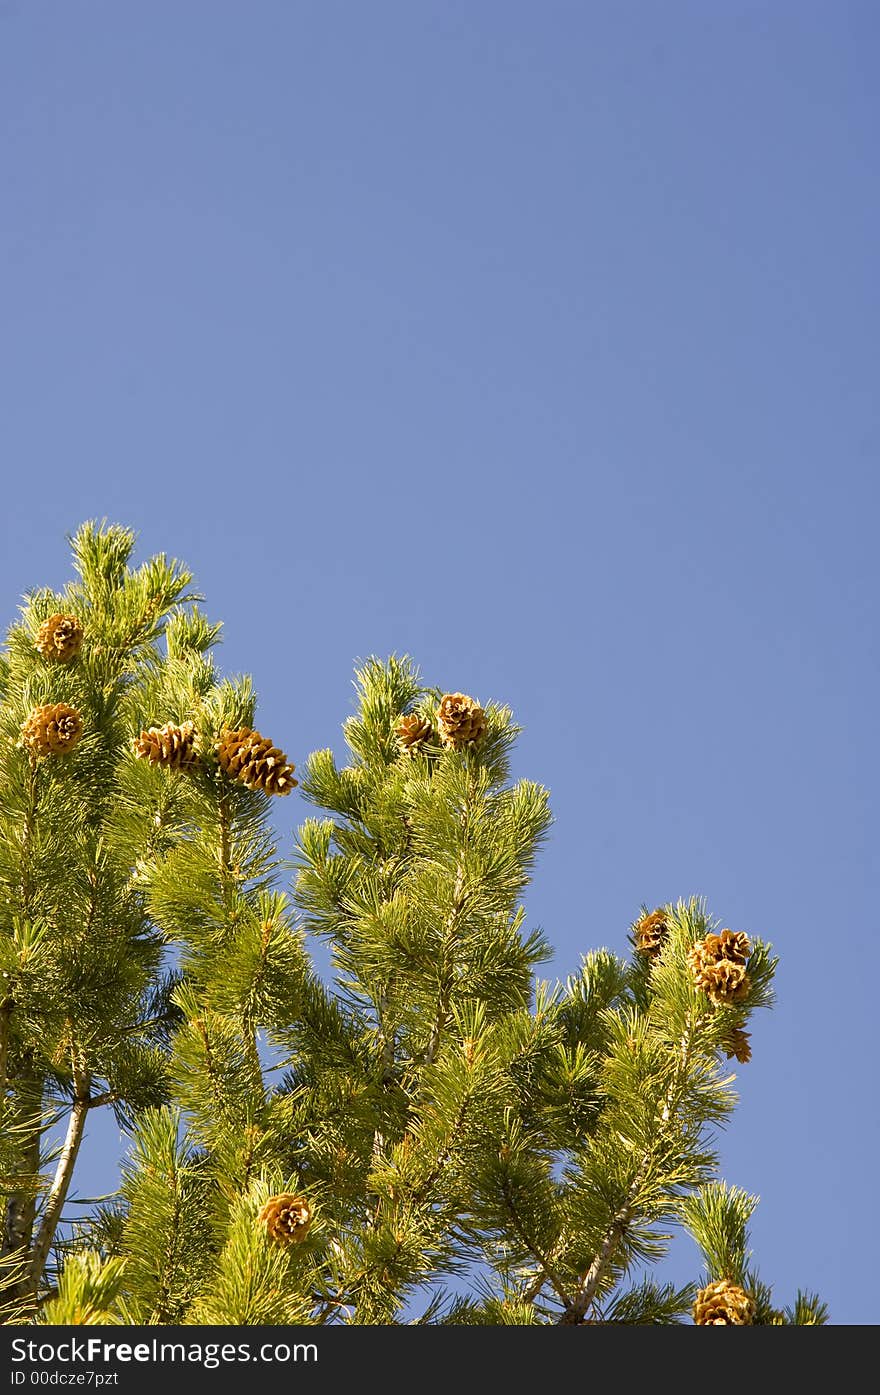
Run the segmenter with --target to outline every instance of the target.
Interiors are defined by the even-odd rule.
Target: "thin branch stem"
[[[535,1298],[546,1281],[550,1283],[563,1304],[568,1307],[570,1302],[560,1278],[555,1272],[549,1258],[530,1234],[518,1211],[505,1178],[502,1187],[502,1195],[515,1232],[533,1257],[537,1260],[541,1267],[543,1275],[540,1286],[535,1293]]]
[[[439,986],[437,1008],[429,1039],[419,1063],[429,1065],[433,1063],[439,1051],[443,1032],[448,1020],[452,991],[454,984],[454,965],[450,963],[448,957],[457,934],[458,921],[467,899],[464,888],[464,848],[462,848],[458,860],[451,907],[445,923],[441,956],[443,967]],[[463,816],[463,831],[467,830],[467,810]]]
[[[219,857],[221,873],[227,873],[230,866],[230,854],[231,850],[230,839],[230,816],[229,801],[225,794],[221,794],[218,804],[219,828],[220,834]]]
[[[24,917],[29,915],[34,893],[33,868],[33,846],[38,802],[37,785],[37,760],[32,754],[29,758],[29,773],[27,791],[27,804],[25,812],[22,866],[21,897],[21,906]]]
[[[581,1323],[595,1297],[636,1209],[640,1189],[650,1166],[653,1152],[648,1151],[643,1156],[628,1188],[624,1202],[615,1214],[589,1267],[579,1280],[576,1296],[558,1320],[562,1324]],[[664,1138],[680,1101],[680,1091],[689,1066],[693,1024],[689,1017],[676,1054],[676,1070],[662,1101],[661,1123],[657,1142]]]
[[[30,1260],[29,1277],[32,1292],[36,1294],[61,1215],[82,1141],[88,1112],[91,1105],[89,1074],[81,1057],[74,1062],[74,1080],[75,1092],[64,1143],[59,1156],[52,1184],[49,1190]]]
[[[0,1100],[4,1100],[6,1095],[8,1054],[12,1014],[14,1010],[14,998],[9,993],[0,1004]]]
[[[458,922],[468,898],[465,888],[465,859],[467,851],[473,789],[473,773],[469,764],[468,794],[461,815],[461,830],[462,840],[457,861],[451,906],[444,927],[441,952],[442,969],[440,978],[436,1013],[428,1043],[418,1064],[432,1064],[439,1050],[443,1032],[447,1024],[454,981],[454,963],[450,961],[450,956],[458,931]]]

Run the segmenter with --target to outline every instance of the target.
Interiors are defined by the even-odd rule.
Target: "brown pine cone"
[[[696,1325],[753,1325],[755,1313],[755,1303],[753,1298],[739,1286],[725,1279],[713,1282],[699,1291],[693,1306],[693,1320]]]
[[[395,735],[399,749],[403,752],[414,754],[424,745],[431,742],[434,736],[434,730],[430,720],[417,712],[400,717],[394,729]]]
[[[726,1005],[742,1001],[748,994],[751,988],[751,980],[743,966],[727,960],[723,960],[718,963],[705,969],[703,975],[703,987],[711,1001],[717,1006]]]
[[[664,910],[658,908],[652,913],[643,915],[635,925],[635,947],[638,952],[653,957],[659,954],[669,930]]]
[[[275,1243],[284,1246],[301,1242],[307,1235],[312,1222],[312,1209],[305,1196],[283,1193],[269,1199],[259,1212],[258,1221],[265,1226],[270,1237]]]
[[[707,994],[713,1003],[721,1005],[739,1001],[747,995],[752,984],[744,966],[750,951],[749,939],[744,933],[725,930],[719,935],[710,933],[688,950],[687,961],[695,984]]]
[[[62,702],[42,706],[32,710],[21,729],[21,745],[32,754],[39,757],[53,755],[66,754],[74,748],[83,734],[83,718],[77,710]]]
[[[725,959],[736,963],[745,964],[751,951],[750,943],[747,935],[743,932],[734,932],[728,929],[722,929],[720,934],[708,934],[703,941],[705,955],[719,961]]]
[[[439,707],[438,716],[439,733],[442,744],[457,751],[479,740],[486,730],[486,722],[483,709],[470,697],[461,693],[444,694]]]
[[[688,953],[687,959],[695,986],[705,992],[714,1004],[723,1005],[740,1001],[749,993],[751,981],[743,965],[729,960],[717,960],[702,953],[703,944],[696,944]]]
[[[722,1046],[728,1059],[735,1057],[737,1061],[743,1064],[749,1063],[752,1055],[749,1039],[749,1034],[739,1027],[734,1027],[730,1031]]]
[[[230,776],[253,790],[261,791],[269,795],[287,796],[298,783],[293,777],[294,765],[288,762],[285,754],[257,731],[246,728],[224,732],[217,747],[220,767]]]
[[[84,633],[81,622],[75,616],[56,613],[46,619],[39,628],[35,643],[38,650],[44,657],[63,663],[70,662],[79,652],[82,645]]]
[[[193,724],[189,722],[180,727],[170,722],[161,728],[153,727],[142,731],[134,744],[134,751],[137,758],[149,760],[150,764],[178,770],[191,766],[196,763],[198,758],[194,748],[195,738],[195,729]]]

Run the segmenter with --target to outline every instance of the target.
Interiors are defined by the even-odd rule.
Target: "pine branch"
[[[0,1003],[0,1099],[6,1099],[8,1058],[12,1015],[14,1011],[15,1002],[11,992]]]
[[[510,1217],[514,1231],[525,1247],[537,1261],[541,1268],[541,1273],[526,1292],[525,1301],[532,1303],[548,1281],[567,1310],[571,1305],[571,1301],[567,1295],[561,1280],[553,1267],[550,1257],[544,1253],[539,1245],[530,1234],[516,1207],[506,1179],[502,1183],[501,1193],[505,1207]]]
[[[376,1002],[376,1011],[378,1031],[378,1042],[380,1054],[380,1083],[384,1085],[392,1079],[394,1070],[395,1052],[395,1034],[386,1030],[385,1021],[388,1008],[389,993],[391,985],[386,983]]]
[[[53,1181],[48,1194],[31,1256],[29,1278],[32,1291],[36,1294],[68,1193],[82,1140],[90,1104],[90,1076],[81,1059],[74,1061],[74,1081],[75,1091],[65,1140],[59,1156]]]
[[[600,1284],[633,1215],[633,1205],[638,1195],[638,1189],[643,1179],[643,1169],[635,1177],[627,1195],[627,1200],[615,1215],[590,1267],[579,1281],[577,1294],[573,1302],[569,1303],[558,1320],[559,1324],[581,1324],[596,1294]]]
[[[218,847],[218,856],[221,884],[225,884],[229,877],[231,866],[231,810],[228,795],[221,795],[218,801],[219,842]]]
[[[120,1095],[116,1091],[107,1090],[95,1095],[91,1096],[87,1106],[90,1111],[97,1108],[117,1103],[120,1099]]]
[[[447,953],[455,939],[458,921],[466,903],[464,888],[464,861],[467,846],[463,846],[458,856],[451,908],[445,924],[441,950],[441,975],[436,1012],[427,1046],[419,1059],[419,1064],[432,1065],[440,1047],[443,1031],[448,1021],[454,978],[453,965],[446,963]],[[462,813],[461,827],[466,840],[468,813],[467,804]]]
[[[687,1028],[681,1038],[676,1056],[676,1070],[663,1099],[660,1111],[660,1126],[654,1148],[645,1152],[638,1165],[623,1202],[614,1215],[589,1267],[579,1279],[575,1297],[557,1321],[561,1324],[578,1324],[583,1321],[615,1256],[617,1250],[637,1212],[640,1192],[648,1174],[655,1153],[668,1133],[683,1095],[692,1051],[694,1024],[689,1013]]]
[[[15,1082],[18,1104],[24,1115],[21,1128],[22,1140],[18,1154],[18,1171],[15,1175],[20,1179],[19,1188],[11,1190],[6,1205],[0,1259],[5,1267],[11,1267],[13,1272],[9,1285],[8,1302],[13,1310],[20,1305],[30,1308],[33,1298],[28,1269],[36,1213],[40,1171],[40,1156],[43,1125],[41,1114],[43,1079],[34,1069],[32,1061],[27,1059]]]
[[[153,1306],[146,1322],[152,1324],[162,1324],[168,1322],[170,1318],[171,1285],[175,1270],[175,1262],[181,1238],[180,1234],[183,1211],[178,1174],[175,1170],[168,1179],[172,1196],[170,1210],[166,1220],[164,1248],[159,1261],[158,1280]]]
[[[27,803],[25,811],[22,859],[21,908],[25,918],[30,912],[34,891],[33,846],[38,803],[37,780],[37,761],[31,754],[28,761],[29,769],[27,792]]]

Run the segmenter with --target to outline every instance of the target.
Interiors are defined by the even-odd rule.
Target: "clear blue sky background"
[[[225,621],[224,669],[255,675],[260,726],[296,760],[340,740],[356,658],[409,651],[430,683],[510,703],[523,727],[516,772],[548,785],[556,821],[526,903],[556,948],[551,977],[576,970],[582,951],[604,944],[621,953],[639,905],[702,894],[721,923],[769,939],[780,958],[777,1008],[753,1020],[754,1061],[739,1070],[740,1107],[721,1143],[724,1176],[761,1196],[750,1234],[760,1271],[785,1303],[799,1285],[821,1292],[836,1324],[880,1321],[877,1278],[878,600],[878,6],[871,0],[534,0],[313,0],[153,0],[149,5],[0,0],[0,436],[3,472],[0,577],[7,624],[25,588],[69,580],[67,536],[84,518],[105,517],[139,531],[139,557],[163,550],[191,564],[212,616]],[[79,1194],[113,1185],[119,1142],[114,1128],[94,1126]],[[308,808],[295,792],[277,816],[285,847]],[[673,1252],[674,1277],[697,1277],[697,1251]]]

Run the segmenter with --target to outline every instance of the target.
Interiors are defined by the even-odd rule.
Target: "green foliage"
[[[690,1314],[696,1291],[696,1285],[692,1284],[677,1288],[670,1284],[659,1285],[649,1280],[645,1280],[631,1289],[620,1291],[606,1309],[602,1321],[630,1325],[666,1325],[679,1323]]]
[[[172,1324],[184,1321],[190,1305],[203,1283],[205,1269],[216,1249],[215,1213],[219,1203],[210,1181],[206,1161],[181,1134],[181,1118],[175,1110],[146,1111],[139,1121],[131,1153],[122,1173],[121,1199],[124,1204],[124,1226],[117,1240],[118,1255],[126,1261],[126,1307],[131,1322]]]
[[[117,1258],[105,1260],[97,1251],[83,1250],[69,1258],[59,1278],[57,1293],[44,1304],[37,1319],[38,1323],[53,1325],[119,1325],[127,1320],[118,1306],[125,1272],[125,1261]]]
[[[798,1290],[794,1304],[785,1308],[783,1314],[786,1325],[824,1325],[829,1321],[828,1306],[815,1294],[805,1293]]]
[[[149,714],[152,694],[171,685],[160,643],[169,619],[184,627],[192,597],[187,569],[159,555],[136,569],[129,565],[135,539],[129,530],[86,523],[71,540],[78,580],[59,593],[43,590],[30,593],[8,635],[0,713],[0,777],[5,795],[0,810],[0,1071],[5,1124],[3,1181],[5,1220],[0,1259],[6,1270],[17,1267],[18,1279],[7,1292],[8,1312],[34,1301],[42,1285],[88,1111],[110,1105],[127,1124],[146,1106],[167,1099],[167,1035],[155,994],[162,975],[162,937],[147,916],[136,869],[161,838],[162,814],[126,776],[135,763],[130,744]],[[68,753],[36,757],[21,744],[21,728],[34,708],[64,701],[82,715],[83,737]],[[64,663],[42,654],[37,643],[42,623],[57,613],[77,617],[84,635],[81,651]],[[54,1157],[55,1175],[39,1170],[51,1161],[44,1144],[54,1120],[66,1126],[68,1148]]]
[[[60,594],[33,593],[11,632],[1,674],[0,771],[9,795],[0,816],[0,1039],[5,1087],[0,1161],[8,1198],[0,1287],[9,1320],[170,1324],[669,1324],[688,1320],[698,1284],[675,1288],[647,1275],[683,1224],[702,1248],[709,1276],[733,1278],[751,1292],[759,1324],[824,1322],[824,1307],[808,1294],[783,1311],[751,1267],[745,1226],[756,1200],[719,1181],[712,1139],[735,1105],[728,1044],[757,1008],[771,1006],[775,962],[767,944],[750,936],[747,996],[715,1003],[691,972],[691,951],[719,928],[700,899],[662,907],[665,931],[655,954],[642,951],[633,925],[629,958],[594,948],[562,984],[536,978],[551,951],[541,931],[527,924],[523,898],[551,823],[547,790],[510,774],[518,728],[508,707],[487,701],[482,734],[460,751],[436,736],[442,688],[425,686],[409,657],[369,658],[355,673],[356,711],[343,722],[346,763],[320,748],[302,764],[299,793],[316,811],[302,821],[291,859],[282,857],[270,820],[271,798],[231,779],[215,756],[222,731],[254,725],[257,700],[249,678],[220,678],[212,656],[221,630],[198,609],[185,568],[160,556],[132,569],[133,534],[89,523],[72,540],[79,581]],[[88,1111],[110,1106],[130,1138],[118,1195],[71,1227],[63,1207]],[[85,735],[70,755],[34,758],[19,743],[22,723],[33,706],[60,700],[83,712]],[[193,723],[196,764],[178,771],[137,758],[133,744],[144,727]],[[43,660],[35,644],[41,622],[61,610],[81,618],[86,641],[71,664]],[[270,1229],[271,1201],[282,1195],[309,1219],[295,1234]],[[325,939],[333,957],[328,983],[313,971],[307,937]],[[429,735],[409,748],[396,731],[402,716],[422,717]],[[59,1121],[66,1131],[53,1156],[47,1138]]]
[[[285,1249],[273,1245],[257,1221],[260,1207],[268,1198],[270,1189],[264,1180],[252,1185],[249,1193],[235,1197],[229,1216],[224,1247],[219,1257],[213,1282],[193,1310],[191,1320],[203,1324],[283,1325],[307,1322],[313,1305],[310,1294],[311,1267],[308,1249],[299,1245]]]
[[[744,1286],[749,1254],[747,1247],[747,1223],[759,1199],[735,1187],[729,1187],[720,1181],[706,1185],[682,1203],[682,1213],[686,1226],[703,1253],[710,1280],[725,1278]]]
[[[798,1292],[795,1303],[780,1310],[774,1305],[772,1292],[750,1264],[748,1222],[759,1199],[719,1180],[705,1185],[682,1203],[682,1216],[686,1227],[702,1251],[709,1282],[724,1279],[735,1283],[751,1296],[755,1304],[754,1325],[821,1325],[827,1321],[827,1307],[815,1296]]]

